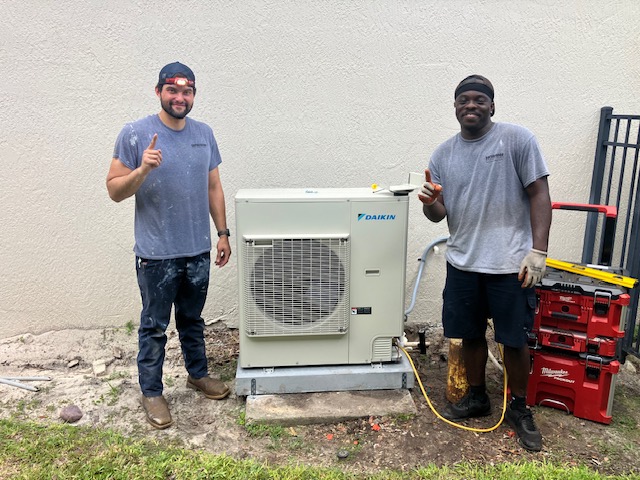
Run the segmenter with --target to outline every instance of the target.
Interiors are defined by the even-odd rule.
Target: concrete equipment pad
[[[417,409],[409,391],[405,389],[392,390],[346,391],[272,395],[257,395],[247,396],[245,417],[247,422],[252,423],[287,425],[297,425],[327,423],[334,423],[371,416],[382,416],[413,415],[417,414]]]

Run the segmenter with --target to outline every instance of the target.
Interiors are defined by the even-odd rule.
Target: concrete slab
[[[245,418],[248,423],[276,424],[285,426],[324,423],[333,423],[371,416],[382,416],[413,415],[417,414],[417,409],[409,391],[405,389],[392,390],[352,391],[326,392],[274,395],[259,395],[247,396]]]

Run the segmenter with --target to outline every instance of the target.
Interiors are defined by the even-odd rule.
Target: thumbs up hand
[[[425,169],[425,182],[422,187],[421,191],[418,195],[418,197],[425,205],[430,206],[434,204],[442,191],[442,185],[432,183],[431,178],[431,174],[429,169]]]

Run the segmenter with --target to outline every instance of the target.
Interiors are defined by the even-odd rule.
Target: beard
[[[192,109],[192,105],[185,103],[184,110],[180,111],[176,111],[173,107],[170,102],[161,101],[161,106],[164,111],[172,117],[177,119],[181,119],[185,118]]]

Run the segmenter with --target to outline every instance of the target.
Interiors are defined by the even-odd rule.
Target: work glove
[[[429,206],[434,204],[439,196],[442,190],[442,186],[431,182],[431,175],[429,169],[425,169],[425,183],[423,183],[421,191],[418,195],[418,197],[425,205]]]
[[[522,288],[528,288],[535,285],[541,281],[546,269],[546,264],[547,252],[535,249],[532,249],[526,256],[521,263],[518,278],[519,282],[523,280]]]

